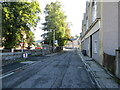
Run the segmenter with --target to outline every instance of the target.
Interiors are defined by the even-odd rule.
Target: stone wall
[[[26,53],[29,55],[27,56],[32,55],[42,55],[42,50],[28,50],[30,51],[25,51],[22,53],[23,52],[19,52],[9,53],[11,52],[7,53],[2,53],[1,57],[2,55],[2,65],[5,66],[3,65],[7,65],[11,63],[12,63],[23,60],[23,54]]]
[[[52,48],[48,45],[43,45],[43,49],[39,49],[29,50],[24,50],[24,52],[23,53],[21,52],[15,52],[11,53],[13,52],[4,53],[0,53],[2,55],[0,55],[2,58],[2,63],[3,67],[5,65],[11,64],[9,63],[14,63],[14,62],[23,60],[23,54],[25,53],[27,53],[29,57],[31,54],[31,56],[38,55],[44,55],[52,53]]]
[[[115,56],[110,55],[104,52],[104,56],[103,54],[104,57],[103,62],[103,66],[113,74],[115,74],[116,65],[115,64]]]

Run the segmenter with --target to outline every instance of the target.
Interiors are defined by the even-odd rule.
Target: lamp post
[[[54,51],[55,47],[54,43],[55,45],[55,28],[53,31],[53,53]]]
[[[21,52],[25,51],[24,50],[24,39],[22,37],[22,40],[21,49],[22,47]]]
[[[21,38],[22,36],[20,44],[21,48],[21,52],[25,51],[23,50],[24,48],[24,38],[23,34],[21,34]]]

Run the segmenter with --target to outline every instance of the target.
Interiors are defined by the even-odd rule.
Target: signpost
[[[23,53],[23,58],[27,58],[28,56],[28,54],[27,53]]]
[[[23,51],[23,44],[25,43],[21,42],[20,41],[21,51],[22,53]]]
[[[58,44],[58,40],[55,40],[54,43],[56,46]]]

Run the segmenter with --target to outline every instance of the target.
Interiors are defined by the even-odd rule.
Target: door
[[[90,56],[92,59],[92,34],[90,37]]]

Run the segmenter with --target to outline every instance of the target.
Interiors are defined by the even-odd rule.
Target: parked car
[[[43,49],[43,47],[35,47],[35,49]]]
[[[71,47],[64,47],[67,49],[74,49]]]

